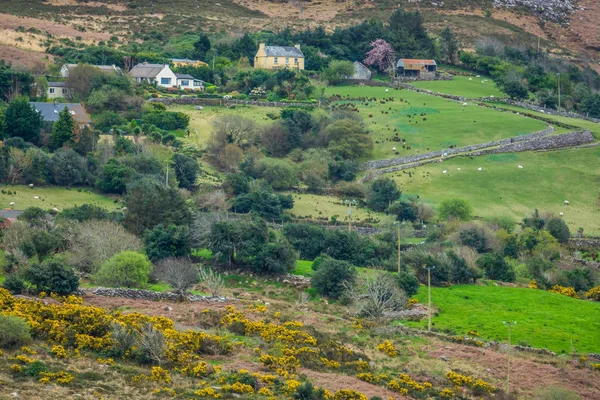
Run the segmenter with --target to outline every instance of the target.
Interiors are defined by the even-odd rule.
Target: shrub
[[[387,209],[390,203],[395,201],[400,198],[401,192],[397,187],[396,182],[389,178],[379,178],[370,185],[367,195],[367,206],[375,211],[383,211]]]
[[[14,294],[18,294],[22,293],[25,288],[25,284],[23,279],[19,275],[15,274],[11,274],[6,277],[2,287],[8,290]]]
[[[444,200],[440,205],[438,210],[438,214],[441,219],[457,219],[467,221],[472,218],[472,208],[470,204],[465,200],[461,199],[450,199],[448,200]]]
[[[512,266],[508,264],[500,254],[494,253],[489,254],[485,254],[477,260],[477,265],[484,270],[487,277],[494,280],[498,280],[508,282],[514,282],[516,278],[516,274]]]
[[[560,294],[569,297],[574,298],[578,298],[577,294],[574,288],[572,287],[565,287],[558,285],[556,285],[552,287],[552,289],[548,291],[550,292]]]
[[[64,265],[60,262],[56,260],[48,260],[40,265],[32,265],[28,270],[25,277],[35,286],[39,292],[46,292],[55,293],[61,295],[69,295],[78,289],[79,283],[79,279],[75,274],[72,268]]]
[[[556,386],[548,386],[535,392],[534,400],[581,400],[581,397],[574,393],[564,388]]]
[[[252,266],[255,272],[262,274],[280,274],[289,272],[294,269],[297,258],[297,254],[295,250],[285,238],[282,238],[268,243],[262,247],[252,262]]]
[[[405,292],[408,297],[411,297],[417,294],[419,289],[420,283],[416,276],[405,272],[401,272],[396,278],[399,287]]]
[[[144,238],[145,252],[150,259],[154,261],[170,257],[184,257],[189,255],[191,248],[189,237],[189,226],[178,226],[171,224],[166,227],[161,224],[155,227],[151,230],[147,231]]]
[[[166,111],[162,112],[153,112],[145,113],[142,117],[142,124],[154,125],[161,129],[166,130],[186,129],[188,127],[190,118],[187,114],[179,112],[173,112]]]
[[[292,394],[292,398],[296,400],[325,400],[326,398],[324,389],[319,389],[315,388],[310,381],[305,381],[297,388],[295,393]]]
[[[481,228],[474,226],[465,229],[460,232],[459,237],[462,244],[466,246],[470,247],[480,253],[484,253],[488,250],[487,239],[485,233]]]
[[[23,346],[31,340],[30,332],[30,328],[26,321],[16,316],[0,314],[0,348],[11,348]]]
[[[330,258],[324,258],[319,268],[312,277],[311,282],[312,287],[318,290],[321,295],[338,299],[348,285],[353,285],[356,279],[356,270],[350,263]]]
[[[258,178],[265,179],[273,188],[278,190],[289,189],[297,184],[296,170],[293,164],[287,160],[271,158],[263,158],[256,163],[256,173]]]
[[[94,278],[94,281],[100,284],[115,287],[141,287],[146,285],[150,274],[152,270],[152,265],[146,256],[136,252],[128,251],[124,251],[114,256],[103,264]]]
[[[550,234],[554,237],[561,243],[567,243],[570,237],[570,232],[568,227],[566,223],[560,218],[554,218],[547,222],[546,227]]]
[[[596,301],[600,301],[600,286],[596,286],[588,291],[586,294],[586,298]]]

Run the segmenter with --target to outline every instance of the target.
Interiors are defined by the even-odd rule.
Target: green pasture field
[[[445,288],[432,287],[432,304],[439,311],[432,319],[433,329],[463,335],[470,331],[477,331],[482,339],[507,342],[507,328],[503,325],[503,321],[516,321],[517,325],[512,329],[511,336],[512,343],[547,349],[557,352],[571,353],[572,349],[579,353],[600,352],[600,321],[597,317],[600,313],[600,303],[575,299],[549,292],[525,288],[467,285],[458,285]],[[427,288],[422,285],[417,296],[421,303],[427,303]],[[416,322],[402,322],[406,325],[426,329],[427,320]]]
[[[484,77],[477,78],[476,76],[471,77],[463,76],[454,76],[454,79],[449,81],[421,81],[411,82],[410,84],[420,89],[425,89],[441,93],[455,95],[470,98],[478,98],[494,96],[494,97],[499,98],[507,97],[507,95],[495,86],[495,84],[490,78]],[[470,77],[472,80],[468,81]],[[487,80],[486,83],[482,81]]]
[[[31,188],[25,185],[0,185],[0,204],[2,208],[11,208],[17,210],[23,210],[29,207],[38,207],[44,209],[51,209],[56,208],[60,210],[75,206],[80,206],[84,204],[91,204],[106,208],[108,210],[114,210],[121,207],[120,202],[115,203],[113,198],[100,194],[94,192],[87,188],[69,188],[49,186],[38,186]],[[12,202],[16,203],[12,206],[8,205]],[[8,195],[9,191],[16,194]],[[33,199],[36,195],[40,199]]]
[[[354,102],[375,142],[375,147],[371,159],[376,160],[423,153],[447,148],[451,146],[463,146],[511,137],[543,130],[546,126],[545,122],[514,114],[503,113],[488,109],[471,105],[465,106],[459,103],[433,96],[422,94],[407,90],[390,89],[387,93],[384,87],[339,86],[327,88],[327,95],[337,94],[354,98],[361,97],[377,97],[377,102],[370,101],[366,107],[363,102]],[[391,97],[395,100],[381,104],[382,99]],[[393,141],[396,129],[398,133],[399,142]],[[406,150],[402,145],[412,148]],[[395,146],[399,154],[394,153]]]
[[[344,203],[342,199],[332,196],[317,195],[304,193],[302,194],[291,193],[294,200],[294,207],[290,211],[296,218],[317,219],[326,218],[329,222],[333,216],[337,216],[337,222],[341,224],[347,223],[348,208]],[[373,223],[385,222],[392,223],[393,217],[378,212],[374,212],[364,207],[352,207],[352,221],[355,222],[369,220]]]
[[[187,134],[180,135],[181,139],[184,143],[197,145],[204,147],[210,138],[212,131],[212,121],[216,118],[226,115],[238,115],[252,119],[258,124],[263,124],[271,120],[266,114],[272,114],[279,115],[280,109],[273,107],[247,106],[237,106],[234,108],[228,108],[220,106],[203,106],[204,110],[195,110],[193,105],[176,105],[169,107],[169,111],[179,112],[183,112],[190,115],[190,136],[188,139]]]
[[[600,171],[598,167],[600,158],[600,147],[595,148],[575,149],[546,152],[529,152],[491,155],[472,158],[468,157],[458,157],[439,163],[431,164],[411,170],[412,178],[404,171],[386,175],[394,178],[405,193],[420,195],[421,199],[436,206],[443,200],[454,198],[462,198],[468,200],[473,207],[476,216],[483,217],[498,215],[508,215],[518,220],[529,214],[535,209],[564,214],[564,218],[573,234],[580,227],[584,228],[587,235],[600,235]],[[569,206],[564,205],[565,200],[570,202]]]

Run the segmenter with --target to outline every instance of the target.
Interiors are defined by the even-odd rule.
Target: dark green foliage
[[[328,149],[333,155],[344,159],[350,159],[357,160],[368,156],[372,151],[374,146],[372,138],[366,134],[362,125],[358,122],[352,119],[341,119],[333,122],[326,128],[326,135],[328,143]]]
[[[516,275],[514,270],[504,259],[500,254],[494,253],[482,255],[477,261],[477,265],[484,271],[486,276],[490,279],[503,281],[506,282],[514,282],[516,278]]]
[[[27,376],[34,377],[39,377],[42,372],[47,372],[48,368],[45,363],[39,360],[34,361],[23,368],[23,374]]]
[[[320,266],[311,279],[311,286],[316,289],[321,295],[333,298],[339,298],[345,290],[348,285],[350,286],[354,284],[357,275],[356,270],[351,264],[345,261],[336,260],[332,258],[324,258]]]
[[[389,26],[389,38],[386,39],[392,46],[397,56],[407,58],[433,58],[436,52],[434,42],[427,34],[424,24],[423,16],[418,12],[408,12],[398,8],[390,17]]]
[[[23,292],[25,288],[25,283],[23,279],[17,274],[13,273],[8,275],[2,285],[2,287],[9,291],[13,294],[19,294]]]
[[[142,124],[146,124],[153,125],[161,129],[168,130],[187,129],[189,124],[189,115],[181,112],[173,112],[166,111],[162,112],[148,112],[143,114],[142,119]]]
[[[517,237],[513,236],[511,236],[505,245],[503,252],[505,257],[517,258],[519,254],[519,245]]]
[[[29,72],[19,72],[12,69],[10,64],[7,64],[4,60],[0,60],[0,101],[7,101],[14,95],[16,90],[18,94],[27,94],[29,93],[34,82],[34,78]]]
[[[320,388],[314,388],[313,384],[309,381],[305,381],[297,388],[295,393],[292,394],[292,398],[295,400],[325,400],[326,398],[325,394],[325,390]]]
[[[411,297],[417,294],[419,289],[420,283],[416,276],[412,274],[404,272],[401,272],[396,278],[397,281],[400,288],[405,292],[408,297]]]
[[[523,227],[528,227],[533,229],[534,231],[542,229],[545,225],[546,221],[539,215],[539,213],[538,209],[535,209],[533,214],[529,217],[524,218],[523,221]]]
[[[6,126],[5,131],[7,137],[19,137],[26,141],[35,144],[39,142],[42,117],[32,105],[30,105],[28,99],[24,97],[20,97],[11,101],[5,113]]]
[[[86,161],[85,159],[72,149],[62,149],[57,150],[52,158],[51,168],[52,170],[53,182],[58,185],[72,187],[70,186],[79,185],[85,183],[88,177],[88,173]]]
[[[18,218],[18,220],[27,222],[30,226],[37,227],[46,227],[48,223],[50,216],[48,212],[38,207],[27,207],[23,212]]]
[[[59,261],[55,260],[48,260],[38,265],[33,265],[27,270],[26,277],[31,284],[36,286],[37,292],[55,293],[61,295],[69,295],[78,289],[79,283],[79,279],[71,267],[66,266]]]
[[[334,161],[330,162],[328,165],[328,176],[334,183],[341,180],[346,181],[353,181],[356,177],[356,173],[358,172],[359,166],[358,162],[354,160],[345,160],[339,157]]]
[[[285,238],[279,238],[270,242],[263,246],[252,261],[252,266],[255,272],[261,274],[280,274],[287,273],[294,269],[297,258],[297,254],[295,250]]]
[[[368,207],[376,211],[383,211],[387,209],[391,203],[399,199],[401,195],[401,193],[397,186],[395,181],[389,178],[379,178],[371,183],[367,195],[367,200],[366,200]]]
[[[553,218],[546,223],[546,228],[551,235],[557,239],[559,243],[563,243],[564,244],[568,242],[570,238],[570,231],[567,225],[562,218]]]
[[[465,259],[459,256],[452,250],[451,250],[446,253],[448,257],[451,268],[451,281],[454,283],[475,283],[476,279],[481,277],[480,274],[469,267]]]
[[[189,226],[178,226],[170,224],[166,227],[162,225],[158,225],[151,230],[147,231],[144,237],[145,251],[146,255],[154,262],[161,259],[172,257],[184,257],[189,255],[191,251],[191,247],[189,237]]]
[[[29,257],[37,256],[38,260],[42,260],[54,253],[60,245],[60,237],[54,233],[50,233],[42,229],[32,229],[27,232],[25,239],[21,241],[19,247],[23,252],[23,253]]]
[[[528,90],[526,86],[522,82],[518,81],[508,81],[501,86],[502,90],[512,98],[515,99],[523,99],[528,97]]]
[[[538,287],[543,288],[548,288],[550,285],[548,280],[545,276],[544,273],[549,270],[552,269],[553,265],[551,261],[546,260],[540,257],[531,257],[526,264],[529,274],[532,278],[536,280]]]
[[[119,155],[128,154],[132,154],[136,153],[136,149],[134,143],[130,140],[127,138],[123,136],[118,136],[115,141],[115,153]]]
[[[472,208],[470,204],[465,200],[461,199],[448,199],[450,200],[445,200],[440,204],[438,212],[441,219],[456,219],[466,221],[470,220],[472,217]]]
[[[208,248],[213,252],[213,258],[228,265],[249,263],[255,255],[259,253],[269,238],[267,227],[263,220],[255,220],[249,221],[239,220],[237,221],[227,221],[214,223],[211,227],[209,238]]]
[[[487,240],[485,232],[481,228],[474,226],[465,229],[460,232],[459,237],[462,244],[466,246],[470,247],[480,253],[488,252]]]
[[[22,346],[30,342],[31,338],[30,331],[30,327],[24,319],[14,316],[0,314],[0,348],[13,348]]]
[[[295,166],[287,160],[272,158],[263,158],[256,163],[255,170],[256,177],[264,179],[276,190],[283,190],[292,188],[293,186],[297,184],[297,180]]]
[[[94,127],[102,132],[108,132],[112,127],[121,125],[125,123],[125,119],[116,111],[104,111],[100,113],[93,116]]]
[[[308,260],[314,259],[320,255],[325,249],[325,242],[327,234],[327,231],[318,225],[305,223],[293,223],[284,225],[283,232],[284,235],[287,239],[300,254],[300,258]]]
[[[67,208],[63,210],[58,214],[57,219],[68,219],[75,220],[81,222],[93,219],[102,220],[118,220],[120,216],[119,214],[112,212],[108,212],[102,207],[94,205],[84,204],[84,205]]]
[[[210,40],[206,34],[201,33],[198,40],[193,44],[194,50],[193,56],[197,59],[201,60],[205,59],[207,53],[211,48],[211,44]]]
[[[122,164],[116,158],[110,158],[104,166],[101,176],[96,180],[96,186],[105,193],[112,193],[121,194],[125,192],[127,183],[134,172],[133,169]]]
[[[275,194],[262,190],[260,191],[256,191],[246,194],[241,194],[233,199],[231,208],[234,212],[243,213],[255,212],[263,218],[272,219],[280,219],[283,210],[293,208],[293,199],[291,195]]]
[[[200,172],[200,167],[197,162],[195,158],[191,157],[185,155],[180,153],[176,153],[173,157],[173,162],[176,175],[178,182],[179,187],[189,189],[193,189],[196,185],[196,181]]]
[[[323,260],[323,257],[319,256],[314,259],[312,264],[311,265],[311,269],[314,271],[318,270]]]
[[[584,113],[588,114],[589,117],[600,118],[600,94],[596,93],[588,96],[584,100],[581,108]]]
[[[576,268],[576,269],[565,271],[562,278],[560,283],[564,286],[569,287],[573,287],[577,291],[587,291],[592,288],[595,284],[595,280],[592,272],[590,269]]]
[[[413,222],[417,220],[417,216],[416,207],[414,203],[405,201],[398,202],[394,202],[391,206],[387,208],[386,212],[389,214],[396,215],[396,219],[399,221],[408,221]]]
[[[55,122],[52,128],[50,140],[50,147],[53,149],[57,149],[61,147],[66,144],[73,144],[75,125],[76,127],[75,121],[68,108],[66,106],[59,114],[59,118],[57,122]]]
[[[440,48],[442,55],[446,61],[452,65],[456,63],[457,58],[457,54],[460,46],[460,43],[456,35],[450,28],[447,27],[441,31],[440,36]]]
[[[129,185],[123,204],[127,207],[123,221],[123,225],[130,231],[138,235],[142,235],[147,229],[151,229],[160,224],[167,225],[184,225],[189,223],[190,219],[190,212],[184,200],[177,189],[163,186],[165,185],[148,178],[144,178]]]
[[[249,179],[245,176],[241,174],[233,173],[227,175],[223,183],[223,188],[229,196],[239,196],[237,195],[248,193],[249,189]]]

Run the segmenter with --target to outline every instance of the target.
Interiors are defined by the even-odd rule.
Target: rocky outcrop
[[[174,292],[156,292],[147,290],[124,288],[110,288],[98,287],[91,289],[80,289],[78,295],[92,294],[109,297],[120,297],[124,298],[157,301],[166,301],[177,302],[182,300],[181,296]],[[228,301],[228,299],[224,297],[202,296],[200,295],[186,294],[183,299],[184,301],[193,302],[206,302],[211,303]]]

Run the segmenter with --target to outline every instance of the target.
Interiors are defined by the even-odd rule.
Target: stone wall
[[[110,288],[98,287],[91,289],[80,289],[78,295],[92,294],[109,297],[117,297],[155,301],[168,301],[177,302],[181,300],[181,298],[177,293],[171,292],[156,292],[148,290],[121,288]],[[190,302],[206,302],[210,303],[219,302],[225,302],[229,299],[222,297],[203,296],[188,294],[183,299]]]
[[[424,160],[441,157],[445,157],[450,155],[468,152],[490,147],[498,146],[517,142],[528,141],[534,139],[543,137],[553,133],[555,129],[551,126],[548,126],[547,128],[541,131],[505,139],[455,148],[450,148],[432,152],[407,156],[384,160],[370,161],[365,164],[364,169],[377,169],[395,165],[413,163]]]
[[[600,238],[596,239],[597,238],[571,238],[568,243],[569,247],[577,249],[600,249]]]
[[[571,118],[581,119],[596,123],[600,123],[600,119],[596,118],[589,117],[585,115],[573,112],[561,111],[547,108],[527,102],[523,101],[518,101],[510,99],[498,99],[498,101],[520,107],[528,109],[534,111],[556,116],[559,116]]]
[[[168,106],[173,104],[182,105],[192,105],[215,106],[247,105],[253,105],[267,107],[316,107],[318,103],[306,103],[284,102],[272,102],[266,101],[244,100],[213,98],[181,97],[179,98],[154,98],[147,100],[150,102],[155,102],[164,104]]]
[[[468,156],[478,156],[492,154],[530,151],[549,150],[553,149],[573,147],[588,143],[594,142],[594,138],[590,131],[576,131],[559,135],[536,138],[532,140],[518,142],[516,143],[505,144],[498,147],[467,153]]]

